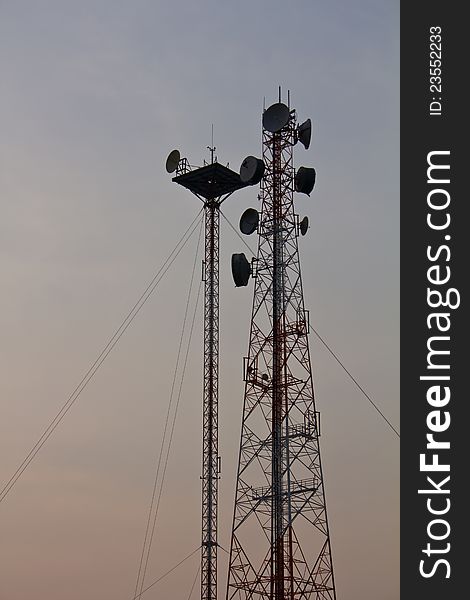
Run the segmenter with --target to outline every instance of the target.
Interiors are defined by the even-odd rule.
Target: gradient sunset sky
[[[278,86],[289,92],[300,122],[310,117],[314,123],[311,149],[295,148],[295,165],[315,166],[318,181],[311,197],[296,195],[296,212],[311,219],[308,234],[299,240],[306,305],[311,322],[397,427],[399,420],[399,0],[190,1],[120,0],[0,0],[0,59],[2,86],[0,97],[0,271],[2,282],[0,321],[0,483],[3,487],[127,314],[200,209],[199,201],[173,182],[163,167],[168,152],[176,147],[195,165],[209,159],[212,123],[219,161],[237,170],[245,155],[261,155],[261,108],[276,101]],[[0,600],[130,600],[133,596],[157,456],[160,448],[193,263],[197,260],[195,287],[201,277],[196,232],[88,387],[0,507]],[[338,600],[396,600],[399,596],[399,441],[316,338],[310,340],[317,403],[322,416],[321,446]],[[202,376],[202,313],[200,304],[179,408],[146,583],[150,584],[200,544],[200,479]],[[248,250],[222,218],[221,250],[220,544],[229,546],[243,395],[242,358],[247,352],[253,285],[235,290],[230,273],[230,255]],[[151,599],[187,600],[198,566],[198,553],[142,597]],[[245,189],[230,198],[222,209],[235,228],[245,207],[257,207],[257,189]],[[220,551],[220,598],[224,597],[228,555]],[[255,236],[245,239],[255,249]],[[198,582],[191,599],[199,598]]]

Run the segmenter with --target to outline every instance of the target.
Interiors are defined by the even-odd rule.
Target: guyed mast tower
[[[247,235],[258,231],[258,255],[250,263],[242,253],[232,255],[232,271],[236,286],[246,286],[251,275],[255,280],[248,356],[244,360],[245,392],[227,587],[227,600],[332,600],[336,598],[320,449],[320,415],[316,408],[309,347],[309,313],[305,310],[298,245],[299,235],[305,235],[308,228],[307,216],[300,221],[294,209],[294,192],[310,195],[315,183],[315,169],[294,166],[294,146],[300,141],[307,150],[311,137],[311,119],[297,126],[296,110],[281,102],[281,92],[278,101],[262,113],[262,160],[249,155],[243,162],[240,171],[241,181],[253,185],[260,183],[260,210],[247,209],[240,219],[240,230]]]
[[[241,180],[239,174],[216,161],[215,146],[208,147],[211,153],[211,162],[200,167],[192,167],[186,158],[182,158],[178,150],[171,151],[166,162],[167,173],[176,173],[172,180],[190,190],[203,204],[205,227],[205,251],[203,265],[204,299],[203,422],[202,459],[202,513],[201,542],[201,600],[217,600],[218,502],[218,482],[220,470],[220,460],[218,450],[218,401],[219,379],[219,255],[220,205],[234,192],[246,186]]]

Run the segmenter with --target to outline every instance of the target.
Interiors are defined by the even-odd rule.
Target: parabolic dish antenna
[[[262,120],[264,129],[272,133],[275,133],[279,131],[288,123],[289,119],[289,108],[285,104],[281,103],[277,103],[270,106],[263,114]]]
[[[243,183],[251,185],[255,185],[260,182],[264,174],[265,166],[262,160],[257,158],[253,156],[247,156],[243,161],[240,168],[240,178]]]
[[[298,126],[297,135],[298,141],[300,141],[307,150],[310,145],[311,140],[312,128],[311,120],[309,117],[305,122]]]
[[[231,264],[232,262],[232,274],[234,281],[236,287],[246,286],[248,282],[250,275],[251,269],[250,264],[246,258],[244,252],[239,254],[233,254]]]
[[[297,171],[295,178],[295,190],[300,193],[308,194],[309,196],[315,185],[316,173],[314,168],[300,167]]]
[[[309,226],[309,220],[307,216],[305,216],[301,221],[299,225],[300,232],[302,236],[305,236]]]
[[[173,150],[168,156],[166,162],[166,171],[169,173],[173,173],[177,168],[180,161],[180,152],[177,150]]]
[[[242,233],[246,235],[249,235],[256,231],[259,221],[259,214],[257,210],[252,208],[247,208],[241,217],[239,226]]]

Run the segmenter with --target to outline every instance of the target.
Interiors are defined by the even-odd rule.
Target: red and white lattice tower
[[[299,140],[307,149],[311,132],[310,119],[298,127],[295,111],[279,101],[263,112],[263,160],[247,157],[240,171],[241,179],[254,184],[261,180],[261,210],[253,228],[253,213],[242,217],[241,228],[245,233],[258,229],[258,253],[251,266],[254,288],[249,351],[244,363],[245,391],[226,600],[294,600],[313,599],[332,600],[336,598],[319,441],[320,435],[320,418],[316,408],[309,347],[309,316],[305,309],[298,246],[299,233],[305,234],[309,221],[299,219],[294,210],[294,191],[310,194],[314,186],[315,170],[306,168],[294,169],[293,147]],[[233,255],[235,285],[245,285],[243,264],[248,264],[243,255]]]
[[[211,163],[198,168],[191,167],[187,159],[181,157],[179,151],[175,150],[168,156],[166,168],[169,173],[176,171],[173,181],[188,189],[203,203],[205,219],[205,250],[203,268],[204,292],[204,342],[203,399],[202,476],[201,569],[201,585],[200,596],[201,600],[217,600],[218,501],[218,485],[220,461],[218,451],[218,401],[219,379],[219,239],[220,205],[234,192],[246,186],[241,180],[239,174],[220,164],[214,156],[215,147],[209,147],[211,154]]]

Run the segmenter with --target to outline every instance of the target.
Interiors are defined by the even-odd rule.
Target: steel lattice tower
[[[214,160],[215,147],[211,147],[211,163],[193,170],[185,158],[181,159],[178,151],[172,151],[167,160],[167,172],[177,171],[173,181],[187,188],[204,203],[205,234],[205,256],[203,266],[204,294],[204,354],[203,377],[203,427],[202,462],[202,522],[201,545],[201,600],[217,600],[217,554],[218,486],[219,472],[218,433],[219,329],[219,239],[220,205],[235,191],[246,186],[238,174]]]
[[[267,599],[271,600],[336,599],[319,443],[320,429],[319,413],[316,409],[309,348],[309,318],[304,303],[298,247],[299,221],[294,211],[294,191],[305,191],[302,178],[308,170],[314,179],[314,169],[294,170],[293,148],[299,137],[295,111],[280,103],[268,109],[278,119],[282,107],[286,111],[280,127],[272,123],[266,130],[265,111],[263,118],[263,161],[265,168],[261,184],[257,258],[253,261],[254,293],[248,358],[244,362],[245,392],[227,587],[227,600]]]
[[[217,199],[210,199],[204,203],[205,219],[204,319],[204,373],[203,396],[203,450],[202,473],[202,514],[201,567],[201,600],[216,600],[217,596],[217,510],[219,469],[218,464],[218,382],[219,360],[219,224],[220,218],[219,203]]]

